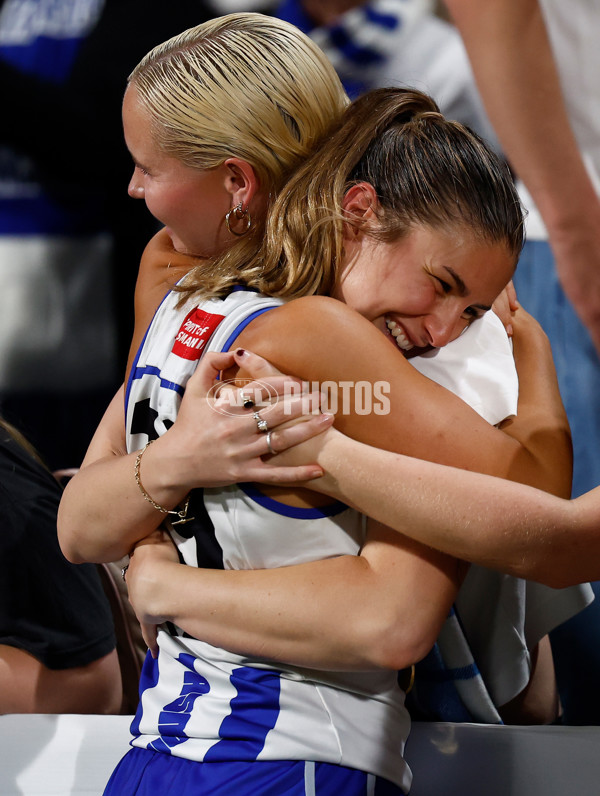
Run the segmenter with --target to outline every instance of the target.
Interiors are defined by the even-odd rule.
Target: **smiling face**
[[[407,235],[395,243],[382,243],[367,234],[359,233],[344,240],[345,259],[334,295],[372,322],[407,356],[414,356],[431,347],[442,347],[457,337],[471,322],[485,313],[511,278],[514,270],[514,259],[504,244],[484,242],[467,229],[440,230],[418,224]]]
[[[123,122],[125,139],[135,165],[134,172],[127,191],[132,197],[144,199],[151,214],[169,229],[175,249],[179,251],[205,257],[220,253],[231,243],[232,237],[227,231],[224,220],[225,215],[232,206],[232,192],[227,189],[228,170],[225,165],[212,169],[204,170],[188,167],[179,160],[164,153],[159,147],[151,134],[149,113],[139,104],[135,87],[131,85],[126,92],[123,105]]]

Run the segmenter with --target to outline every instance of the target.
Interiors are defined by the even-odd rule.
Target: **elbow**
[[[83,557],[75,544],[73,544],[67,536],[59,530],[58,539],[60,548],[63,555],[70,563],[77,564],[86,563],[87,559]]]
[[[91,534],[82,532],[83,525],[70,516],[62,501],[59,507],[57,521],[57,532],[59,545],[63,556],[72,564],[93,563],[101,563],[94,554],[98,552],[94,545],[94,539]],[[117,560],[120,556],[110,559],[104,559],[108,561]]]
[[[70,563],[79,564],[93,562],[93,557],[90,556],[91,551],[82,546],[83,535],[79,532],[77,527],[66,521],[64,514],[61,513],[61,508],[59,507],[57,523],[57,530],[59,546],[63,555]]]
[[[376,627],[371,628],[370,637],[365,642],[369,651],[369,664],[382,669],[401,670],[414,664],[426,656],[434,645],[440,627],[424,617],[407,620],[405,616],[394,615],[387,621],[379,621]]]
[[[94,563],[98,564],[103,563],[108,563],[119,560],[126,554],[120,550],[113,551],[112,549],[108,548],[101,550],[87,544],[84,547],[80,542],[82,536],[75,534],[71,536],[63,535],[59,534],[59,545],[62,553],[66,560],[73,564]]]
[[[81,551],[79,551],[75,541],[76,535],[65,521],[61,511],[61,507],[59,507],[57,522],[57,531],[59,546],[64,557],[71,563],[76,564],[85,563],[85,559],[81,555]]]
[[[550,588],[558,590],[577,585],[582,582],[582,578],[570,576],[568,572],[554,571],[554,569],[541,568],[539,571],[534,571],[529,577],[530,580],[534,580]]]
[[[542,559],[528,557],[521,561],[515,566],[508,568],[508,572],[518,578],[536,582],[550,588],[557,590],[577,585],[586,579],[573,574],[571,568],[567,564],[567,555],[561,555],[557,558],[547,555]]]

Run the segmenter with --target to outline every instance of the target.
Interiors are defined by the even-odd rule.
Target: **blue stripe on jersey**
[[[176,659],[188,669],[184,673],[183,684],[179,696],[173,701],[165,706],[158,716],[158,729],[161,735],[159,739],[148,744],[148,748],[157,751],[170,753],[172,748],[188,740],[188,736],[184,734],[185,727],[189,721],[197,699],[210,691],[210,687],[206,679],[195,670],[194,663],[196,659],[191,654],[183,653]]]
[[[159,678],[158,660],[153,658],[148,650],[142,668],[139,685],[139,692],[140,698],[135,715],[130,728],[130,731],[133,736],[139,736],[140,732],[139,728],[142,716],[142,709],[141,698],[145,690],[153,688],[157,685]]]
[[[286,517],[309,520],[338,515],[347,509],[347,505],[339,501],[321,507],[309,508],[303,508],[287,505],[273,499],[263,494],[251,483],[238,484],[239,489],[254,501],[268,510]]]
[[[231,712],[223,721],[219,730],[220,740],[205,753],[204,762],[216,762],[230,760],[255,760],[263,748],[267,734],[274,727],[280,712],[280,676],[277,672],[249,667],[241,667],[234,670],[229,678],[237,690],[237,694],[230,702]]]
[[[241,333],[255,318],[268,311],[277,307],[265,307],[256,311],[250,315],[237,326],[234,330],[221,349],[222,352],[227,352],[233,344],[235,340]]]
[[[143,378],[146,375],[148,375],[160,377],[161,369],[155,366],[146,366],[132,369],[132,375],[130,376],[130,380]],[[183,386],[173,382],[160,378],[160,387],[163,389],[173,390],[183,396],[185,390]]]

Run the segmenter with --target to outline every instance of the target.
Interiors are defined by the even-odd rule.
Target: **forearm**
[[[521,310],[517,310],[514,321],[514,354],[519,376],[519,396],[517,416],[504,422],[501,427],[504,432],[519,441],[521,448],[519,456],[525,463],[519,469],[530,473],[529,479],[513,478],[561,497],[569,497],[571,493],[572,467],[572,450],[569,425],[560,394],[551,350],[546,335],[536,321]]]
[[[67,484],[60,503],[57,522],[59,541],[64,555],[74,563],[115,561],[128,554],[135,543],[156,529],[165,518],[143,495],[135,476],[137,452],[126,454],[124,425],[123,392],[121,388],[112,400],[91,442],[79,472]],[[176,432],[155,441],[144,454],[138,473],[144,488],[160,506],[172,510],[188,493],[189,465],[179,463],[186,446],[180,446]]]
[[[159,511],[143,497],[134,475],[135,464],[138,452],[126,455],[112,455],[83,467],[71,480],[65,489],[58,512],[58,529],[59,539],[64,555],[73,563],[116,561],[129,553],[135,543],[156,529],[165,518],[165,514]],[[163,476],[174,472],[163,465],[150,447],[143,456],[143,485],[156,503],[168,509],[173,509],[186,495],[185,489],[166,481]],[[159,440],[155,444],[160,455]]]
[[[334,670],[368,670],[376,668],[398,669],[410,665],[427,653],[433,644],[456,592],[456,581],[450,576],[442,576],[441,600],[424,588],[423,578],[411,573],[411,568],[391,567],[386,574],[384,562],[373,562],[361,556],[341,556],[336,558],[272,570],[219,571],[198,569],[171,562],[149,563],[136,576],[131,602],[144,608],[140,619],[149,622],[172,621],[194,637],[236,653],[304,667]],[[135,565],[137,550],[131,560]]]
[[[556,588],[596,579],[600,574],[600,490],[595,490],[574,501],[564,500],[520,484],[377,450],[330,431],[315,458],[327,473],[312,486],[354,506],[405,535],[459,558],[510,574],[539,581]]]
[[[507,156],[519,177],[523,180],[540,212],[548,232],[561,284],[600,351],[600,281],[596,275],[600,268],[598,249],[598,231],[600,227],[600,201],[588,173],[570,124],[562,93],[557,70],[538,3],[533,0],[445,0],[465,43],[485,106]]]

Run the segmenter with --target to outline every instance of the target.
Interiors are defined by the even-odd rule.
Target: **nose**
[[[467,321],[461,318],[460,314],[452,312],[446,312],[444,313],[432,314],[427,317],[425,323],[425,331],[430,345],[436,348],[441,348],[459,336],[467,325]]]
[[[134,169],[133,173],[128,186],[128,192],[129,196],[135,199],[144,199],[144,189],[142,184],[138,177],[137,169]]]

